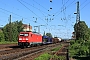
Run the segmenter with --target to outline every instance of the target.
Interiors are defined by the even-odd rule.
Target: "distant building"
[[[28,24],[23,24],[22,27],[23,27],[23,31],[32,31],[32,26],[26,25]]]

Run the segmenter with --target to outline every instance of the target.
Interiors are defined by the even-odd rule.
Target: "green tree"
[[[52,37],[52,34],[50,33],[46,33],[46,36]]]
[[[12,24],[12,41],[17,41],[18,37],[18,33],[17,24],[16,25],[14,21]]]
[[[88,28],[88,32],[89,38],[90,40],[90,28]]]
[[[23,25],[22,21],[16,21],[15,23],[17,26],[18,33],[21,33],[19,32],[23,31],[23,29],[22,25]]]
[[[81,21],[75,24],[74,26],[74,31],[75,31],[76,39],[78,39],[77,41],[72,41],[70,42],[71,45],[70,45],[70,54],[77,57],[79,56],[80,57],[84,56],[84,57],[90,56],[90,42],[89,39],[90,39],[90,28],[88,28],[88,27],[84,21]],[[80,39],[80,40],[79,40]]]
[[[5,41],[9,41],[9,33],[10,35],[9,30],[9,24],[6,24],[6,26],[4,26],[3,31],[5,39]]]
[[[10,23],[5,26],[4,27],[3,29],[5,37],[5,41],[17,41],[18,37],[18,35],[22,30],[23,32],[22,23],[23,25],[22,21],[16,21],[11,23]],[[10,29],[11,29],[11,30],[10,31]]]
[[[74,25],[74,30],[76,34],[76,38],[77,40],[82,38],[84,40],[88,38],[88,27],[84,21],[81,21],[77,23]]]
[[[0,31],[0,42],[5,41],[3,31]]]

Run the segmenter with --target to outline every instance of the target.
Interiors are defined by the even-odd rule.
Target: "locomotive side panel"
[[[31,35],[31,39],[30,43],[33,44],[43,43],[42,42],[42,36],[40,34],[36,34],[32,33]]]

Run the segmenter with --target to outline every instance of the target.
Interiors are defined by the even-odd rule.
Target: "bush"
[[[90,41],[78,40],[73,44],[71,46],[70,44],[69,51],[71,57],[76,56],[81,57],[85,57],[90,55]]]
[[[74,44],[75,42],[76,41],[72,40],[70,41],[70,45]]]

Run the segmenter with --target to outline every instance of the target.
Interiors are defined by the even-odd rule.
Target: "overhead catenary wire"
[[[66,20],[66,8],[65,4],[64,6],[65,2],[66,1],[62,0],[62,11],[61,11],[63,14],[63,20]],[[65,10],[64,11],[64,9],[65,9]],[[61,20],[62,20],[62,19],[61,18]]]
[[[64,17],[66,18],[62,18],[67,21],[64,23],[68,23],[68,21],[66,17],[66,10],[68,8],[71,6],[72,6],[72,4],[76,1],[74,0],[68,5],[67,6],[63,5],[65,4],[65,0],[62,0],[62,7],[60,12],[59,10],[59,13],[55,15],[54,19],[55,18],[58,16],[59,16],[59,14],[63,13],[63,17]],[[68,2],[70,0],[66,1]],[[67,24],[66,25],[67,27]]]
[[[48,13],[47,13],[47,16],[45,16],[45,20],[47,20],[48,21],[50,19],[50,21],[55,19],[54,18],[51,18],[51,16],[54,16],[53,12],[49,11],[49,10],[34,0],[33,0],[36,4],[43,8],[44,10],[46,10]],[[48,25],[48,22],[47,22],[47,25]],[[49,14],[50,13],[50,14]],[[53,15],[52,15],[53,14]],[[47,17],[47,18],[46,18]],[[49,17],[50,17],[50,18]]]
[[[85,4],[87,0],[84,0],[86,1],[82,1],[84,2],[80,4],[80,7]],[[70,14],[71,15],[73,12]]]
[[[35,22],[33,21],[28,18],[22,16],[15,13],[2,8],[0,8],[0,10],[7,11],[5,12],[11,13],[17,16],[30,21]],[[42,24],[40,23],[38,22],[38,24]],[[9,15],[11,14],[6,14]],[[16,18],[18,17],[13,17]],[[23,21],[25,22],[24,19]]]
[[[67,0],[60,9],[55,13],[55,16],[59,11],[60,13],[60,10],[63,11],[61,10],[63,7],[64,6],[70,1],[68,0]],[[63,2],[62,1],[62,3],[63,3]]]
[[[28,18],[15,13],[11,11],[7,10],[3,8],[0,9],[9,13],[11,13],[11,14],[11,16],[13,14],[24,19],[34,22],[35,21],[33,21]],[[21,10],[19,8],[15,8],[15,6],[13,6],[11,7],[16,9],[17,10]],[[4,5],[9,6],[11,5],[7,4],[6,4],[2,2]],[[10,14],[4,13],[6,12],[1,12],[7,15],[10,15]],[[16,18],[18,17],[13,16],[11,17]],[[25,22],[25,20],[22,21]],[[39,21],[38,24],[40,24]]]
[[[80,12],[84,7],[86,7],[90,2],[88,2],[88,4],[85,5],[84,4],[87,2],[87,0],[84,1],[83,3],[80,4],[80,7],[83,6],[82,8],[80,8]],[[73,12],[69,14],[71,16],[71,14],[73,14],[75,11],[74,9]],[[84,6],[83,5],[84,5]]]
[[[58,11],[60,12],[53,17],[56,18],[59,14],[60,16],[61,12],[65,10],[71,6],[72,6],[72,4],[76,1],[74,0],[67,6],[65,7],[67,8],[62,9],[64,10]]]
[[[70,1],[68,0],[63,4],[63,0],[62,0],[62,4],[64,5],[55,13],[55,15],[59,12],[60,12],[61,9],[61,12],[63,7],[64,6]]]
[[[81,5],[83,8],[81,9],[83,9],[89,4],[86,4],[85,7],[84,7]],[[39,7],[34,6],[33,8],[36,8],[34,7],[38,8]],[[46,14],[44,12],[41,13]],[[21,2],[23,1],[21,0],[20,0]],[[69,1],[71,0],[66,0]],[[25,5],[27,6],[26,3]],[[40,17],[42,18],[41,15]],[[86,1],[87,0],[85,0],[85,1]],[[37,1],[37,2],[38,2],[39,1]],[[41,9],[41,8],[40,7],[40,9]],[[55,15],[55,17],[56,17],[56,16]],[[23,18],[23,17],[22,16],[22,18]],[[56,18],[56,20],[57,20],[57,19]],[[36,0],[35,0],[35,1],[36,1]]]
[[[34,2],[46,10],[49,10],[43,6],[34,0],[33,0]]]
[[[84,1],[84,2],[79,5],[81,6],[86,3],[87,0]]]
[[[5,12],[13,13],[15,15],[23,18],[23,17],[23,16],[21,16],[15,13],[2,8],[0,8],[0,10],[7,11]],[[26,18],[24,17],[25,19],[29,19],[27,18]],[[32,21],[31,19],[30,21]]]
[[[17,1],[30,11],[40,19],[45,23],[45,21],[41,18],[34,12],[29,8],[20,1],[18,0]],[[46,24],[47,24],[47,23],[46,22]]]
[[[10,13],[11,13],[19,17],[22,17],[24,19],[28,19],[29,21],[29,18],[26,18],[22,16],[10,11],[2,8],[0,9],[9,13]],[[31,21],[33,22],[34,21],[30,20]],[[11,14],[7,14],[9,15]],[[39,22],[39,24],[40,24],[40,23]]]
[[[47,14],[49,14],[43,11],[39,8],[35,7],[35,6],[28,3],[22,0],[21,1],[23,2],[36,9],[40,11],[38,12],[41,12],[44,17],[46,13]]]
[[[34,0],[33,1],[40,6],[47,11],[49,11],[49,9],[47,9],[47,8],[43,6],[39,3]],[[53,13],[53,12],[50,11],[50,13],[54,14]],[[51,9],[52,9],[52,8],[51,7]]]
[[[62,12],[60,10],[58,14],[53,17],[55,19],[57,18],[59,20],[63,22],[65,22],[59,18],[59,19],[57,18],[59,16],[59,14],[61,14],[60,16],[62,16],[62,14],[61,13],[66,10],[64,10]],[[66,3],[65,0],[63,4]],[[65,23],[68,21],[67,19]],[[65,19],[68,18],[67,17]],[[69,1],[69,0],[68,0]],[[63,8],[64,9],[64,8]],[[64,13],[65,13],[65,12]],[[66,15],[65,15],[66,16]]]
[[[85,8],[89,3],[90,5],[90,2],[89,2],[81,8],[81,10]]]
[[[54,17],[54,14],[45,7],[41,5],[40,3],[36,2],[35,0],[32,1],[34,2],[45,10],[51,13],[51,14],[47,13],[48,18],[50,16],[53,14]],[[45,19],[47,19],[45,18]],[[45,16],[46,17],[46,16]],[[53,20],[53,19],[52,20]]]

